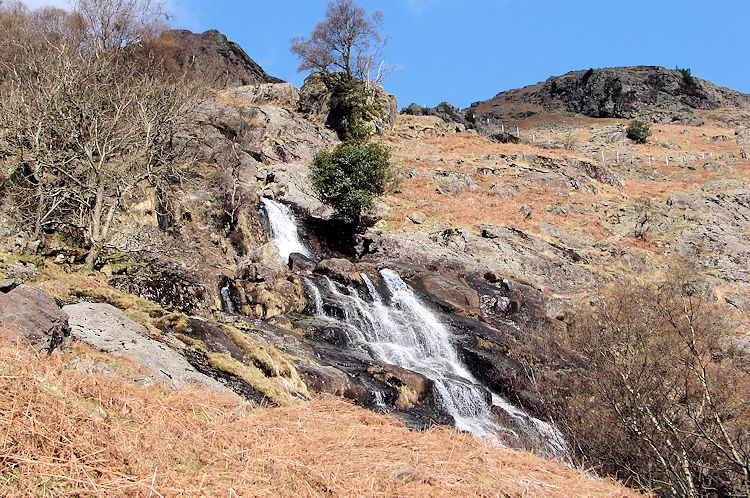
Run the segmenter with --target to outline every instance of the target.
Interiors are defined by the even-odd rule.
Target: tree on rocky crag
[[[28,227],[34,240],[42,239],[45,232],[66,227],[80,234],[88,250],[86,265],[92,268],[115,228],[117,215],[126,199],[143,185],[163,188],[177,177],[175,136],[181,130],[198,87],[178,75],[168,75],[157,59],[127,50],[130,42],[141,41],[158,31],[157,3],[146,0],[81,0],[72,13],[55,9],[3,11],[6,22],[0,23],[4,30],[15,30],[12,37],[4,36],[0,51],[2,79],[0,86],[0,158],[4,163],[5,188],[13,200],[13,214]]]
[[[392,69],[382,62],[382,51],[386,41],[381,32],[383,16],[379,10],[368,15],[366,10],[351,0],[337,0],[328,4],[324,20],[318,22],[309,37],[296,37],[291,40],[291,50],[300,60],[299,71],[312,70],[322,72],[330,93],[328,104],[330,108],[329,121],[335,122],[335,128],[343,142],[330,152],[322,151],[315,156],[311,169],[311,180],[320,200],[335,209],[339,218],[350,227],[356,230],[361,225],[364,214],[374,208],[374,197],[385,194],[396,185],[396,177],[387,148],[370,140],[374,130],[372,123],[379,111],[374,102],[374,89]]]
[[[337,0],[328,4],[324,20],[319,21],[308,37],[295,37],[290,40],[291,50],[300,60],[298,71],[319,71],[325,74],[341,71],[349,78],[354,78],[380,84],[392,69],[383,62],[382,53],[387,40],[381,33],[383,18],[382,11],[375,11],[369,16],[363,6],[356,5],[352,0]]]

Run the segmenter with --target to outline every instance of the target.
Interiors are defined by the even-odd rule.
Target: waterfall
[[[497,395],[489,393],[461,362],[450,340],[450,331],[418,298],[394,271],[385,268],[380,273],[388,295],[382,295],[366,275],[361,275],[368,295],[364,300],[356,288],[340,286],[324,276],[319,286],[307,279],[310,291],[314,297],[316,313],[346,330],[352,340],[366,349],[375,359],[419,373],[433,381],[439,402],[443,409],[453,417],[459,430],[469,431],[479,437],[502,444],[501,435],[510,434],[533,439],[538,450],[550,456],[562,456],[566,453],[565,444],[560,434],[547,424],[526,414]],[[513,422],[513,427],[502,423],[493,412],[493,406],[504,411]],[[338,317],[325,313],[324,300],[341,310],[343,317]]]
[[[295,217],[290,207],[266,198],[260,198],[267,216],[270,234],[269,235],[270,240],[277,248],[279,253],[284,260],[288,262],[290,253],[300,253],[308,257],[311,256],[310,252],[304,245],[300,239],[297,229]]]
[[[310,279],[302,277],[302,280],[305,286],[308,290],[312,299],[310,299],[310,303],[312,306],[312,311],[314,315],[323,315],[323,302],[322,295],[320,291],[314,284]]]
[[[381,294],[368,276],[362,274],[364,299],[357,288],[342,286],[325,277],[302,279],[309,293],[309,312],[335,324],[345,330],[350,340],[365,349],[374,359],[416,372],[433,381],[436,397],[443,410],[452,416],[458,429],[470,432],[481,438],[501,444],[504,436],[511,435],[518,441],[531,439],[535,448],[547,456],[562,457],[567,453],[565,442],[560,434],[549,425],[528,415],[496,394],[488,392],[460,360],[450,340],[451,332],[417,297],[394,271],[385,268],[380,273],[386,292]],[[262,201],[268,220],[269,238],[286,261],[294,251],[310,257],[311,253],[300,240],[292,210],[287,206],[263,197]],[[382,393],[374,392],[375,403],[382,404]],[[500,409],[506,415],[500,418],[495,414]],[[222,297],[228,297],[228,289],[222,289]]]
[[[221,288],[220,291],[221,296],[225,309],[226,313],[232,314],[236,314],[236,310],[233,303],[231,298],[230,289],[229,285],[228,285]]]

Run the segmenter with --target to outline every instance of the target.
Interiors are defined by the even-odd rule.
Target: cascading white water
[[[235,314],[236,312],[233,302],[231,298],[230,289],[228,285],[221,288],[220,292],[225,309],[226,312],[230,314]]]
[[[302,278],[304,284],[310,293],[312,298],[313,311],[315,315],[323,315],[323,302],[322,295],[319,289],[307,278]]]
[[[371,301],[363,299],[355,288],[340,288],[326,277],[322,290],[309,281],[310,288],[316,288],[317,296],[312,290],[317,314],[340,325],[350,334],[350,338],[366,347],[374,358],[420,373],[433,381],[442,407],[454,418],[458,429],[471,432],[479,437],[500,442],[499,435],[503,433],[514,433],[512,429],[502,426],[490,410],[493,404],[504,410],[516,423],[516,427],[522,427],[526,436],[532,436],[541,451],[554,456],[565,455],[565,444],[560,434],[549,425],[526,414],[493,393],[491,402],[486,391],[460,361],[450,341],[450,332],[407,286],[394,271],[386,269],[379,272],[390,296],[382,296],[364,273],[362,277]],[[343,320],[323,313],[322,299],[327,299],[343,312]]]
[[[468,431],[480,437],[501,443],[500,434],[516,434],[515,430],[522,430],[525,436],[535,439],[537,449],[551,456],[562,457],[567,453],[562,435],[549,425],[526,414],[497,395],[488,393],[461,362],[450,340],[450,332],[408,287],[393,270],[383,269],[380,273],[389,295],[383,297],[364,273],[362,277],[370,300],[363,300],[356,288],[340,288],[325,276],[325,286],[320,287],[310,279],[303,279],[310,293],[312,311],[316,315],[336,323],[349,333],[351,339],[365,347],[375,359],[420,373],[434,382],[436,392],[443,409],[453,417],[458,429]],[[293,213],[288,206],[263,198],[262,202],[266,212],[270,231],[269,238],[286,261],[294,251],[311,257],[310,252],[300,240]],[[500,423],[492,412],[493,405],[505,411],[516,423],[511,429]],[[326,298],[344,313],[342,319],[327,313],[323,305]],[[375,392],[376,403],[382,404],[382,393]],[[229,288],[222,290],[222,297],[228,297]]]
[[[277,248],[279,253],[284,260],[288,262],[290,253],[300,253],[306,256],[310,257],[310,252],[304,245],[300,239],[297,229],[295,218],[291,208],[285,205],[266,198],[261,198],[267,217],[270,231],[269,237],[271,241]]]

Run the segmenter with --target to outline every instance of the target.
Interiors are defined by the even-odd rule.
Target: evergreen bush
[[[626,130],[627,137],[637,143],[641,144],[646,143],[647,139],[651,134],[650,128],[648,124],[640,120],[632,120]]]
[[[340,144],[331,152],[320,152],[314,157],[311,170],[311,180],[320,200],[335,209],[338,215],[344,222],[359,226],[363,214],[373,208],[375,197],[386,193],[397,184],[395,172],[391,164],[389,150],[380,144],[369,142],[346,141]]]
[[[686,85],[692,85],[694,84],[694,80],[691,73],[691,69],[689,68],[682,68],[676,67],[676,70],[681,73],[681,74]]]

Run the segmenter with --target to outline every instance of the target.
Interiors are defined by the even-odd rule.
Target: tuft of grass
[[[172,312],[152,320],[152,324],[158,328],[169,327],[176,332],[183,332],[189,327],[189,319],[185,314],[178,312]]]
[[[310,392],[294,366],[272,345],[262,345],[237,328],[230,325],[220,324],[221,329],[245,354],[262,373],[266,377],[280,383],[287,391],[299,394],[307,398],[311,397]],[[259,390],[264,393],[267,391]]]
[[[229,353],[208,352],[206,355],[212,367],[239,377],[254,389],[261,393],[274,403],[281,406],[291,405],[299,401],[299,398],[295,398],[284,384],[282,377],[267,377],[263,370],[254,365],[249,365],[234,359]]]
[[[290,390],[309,398],[310,394],[305,384],[296,369],[287,360],[278,349],[271,345],[264,346],[253,340],[246,334],[234,327],[222,323],[221,328],[227,335],[253,362],[256,367],[260,368],[267,377],[279,377]]]
[[[204,342],[198,339],[196,339],[180,333],[173,333],[174,337],[179,340],[185,344],[206,353],[207,349]]]

